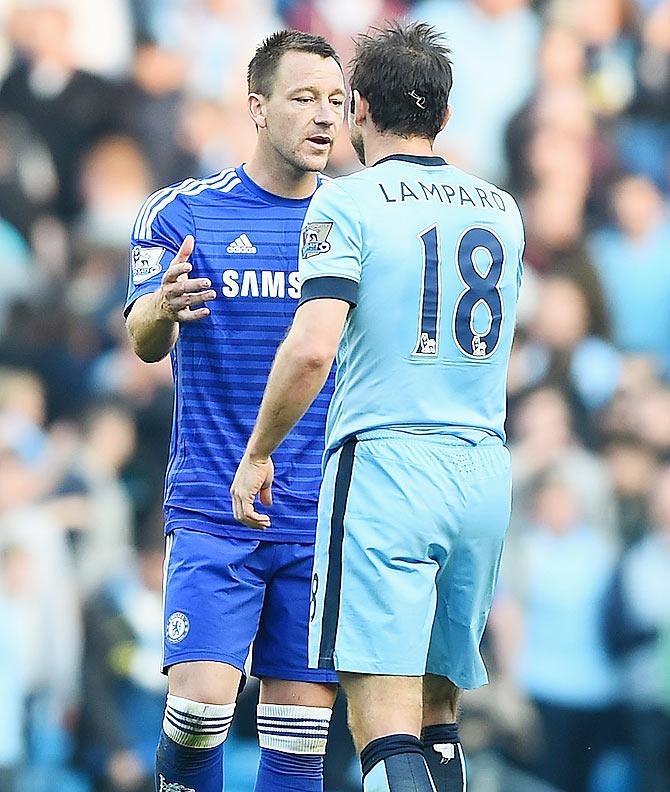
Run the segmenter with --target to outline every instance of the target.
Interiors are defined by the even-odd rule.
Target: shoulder
[[[506,208],[520,217],[521,213],[517,202],[513,195],[499,186],[476,175],[452,166],[451,170],[461,178],[464,184],[468,184],[475,188],[483,189],[490,193],[494,193],[502,199]]]
[[[369,169],[365,169],[355,173],[326,180],[319,187],[316,194],[324,203],[329,202],[338,206],[345,212],[364,205],[362,199],[370,183],[370,179],[365,177]]]
[[[144,201],[136,217],[133,229],[133,237],[137,239],[150,239],[153,226],[162,221],[176,226],[186,220],[190,222],[191,206],[202,194],[213,191],[224,193],[229,193],[241,183],[234,168],[228,168],[206,178],[189,178],[157,190]]]

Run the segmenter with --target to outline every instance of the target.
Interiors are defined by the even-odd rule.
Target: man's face
[[[317,54],[289,51],[283,55],[276,72],[272,96],[265,99],[266,125],[265,131],[273,148],[288,162],[298,170],[309,171],[319,171],[325,168],[332,150],[335,139],[343,124],[345,95],[342,71],[332,58],[324,58]]]

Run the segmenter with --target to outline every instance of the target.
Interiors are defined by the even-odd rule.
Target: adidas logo
[[[253,254],[257,253],[257,249],[251,242],[246,234],[242,234],[226,247],[227,252],[233,254]]]

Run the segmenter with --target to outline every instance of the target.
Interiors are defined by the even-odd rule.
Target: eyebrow
[[[322,91],[314,86],[303,86],[292,89],[289,94],[294,94],[302,92],[307,91],[317,94]],[[346,96],[345,90],[338,88],[335,90],[330,92],[329,95],[337,94],[341,94],[342,96]]]

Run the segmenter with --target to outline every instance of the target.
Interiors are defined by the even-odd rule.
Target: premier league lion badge
[[[136,246],[132,249],[131,256],[131,264],[133,280],[133,285],[138,285],[146,281],[154,275],[160,272],[162,268],[160,262],[166,249],[159,247],[148,247]]]
[[[306,225],[302,233],[302,258],[309,258],[329,251],[331,246],[327,239],[332,228],[333,222],[311,222]]]

